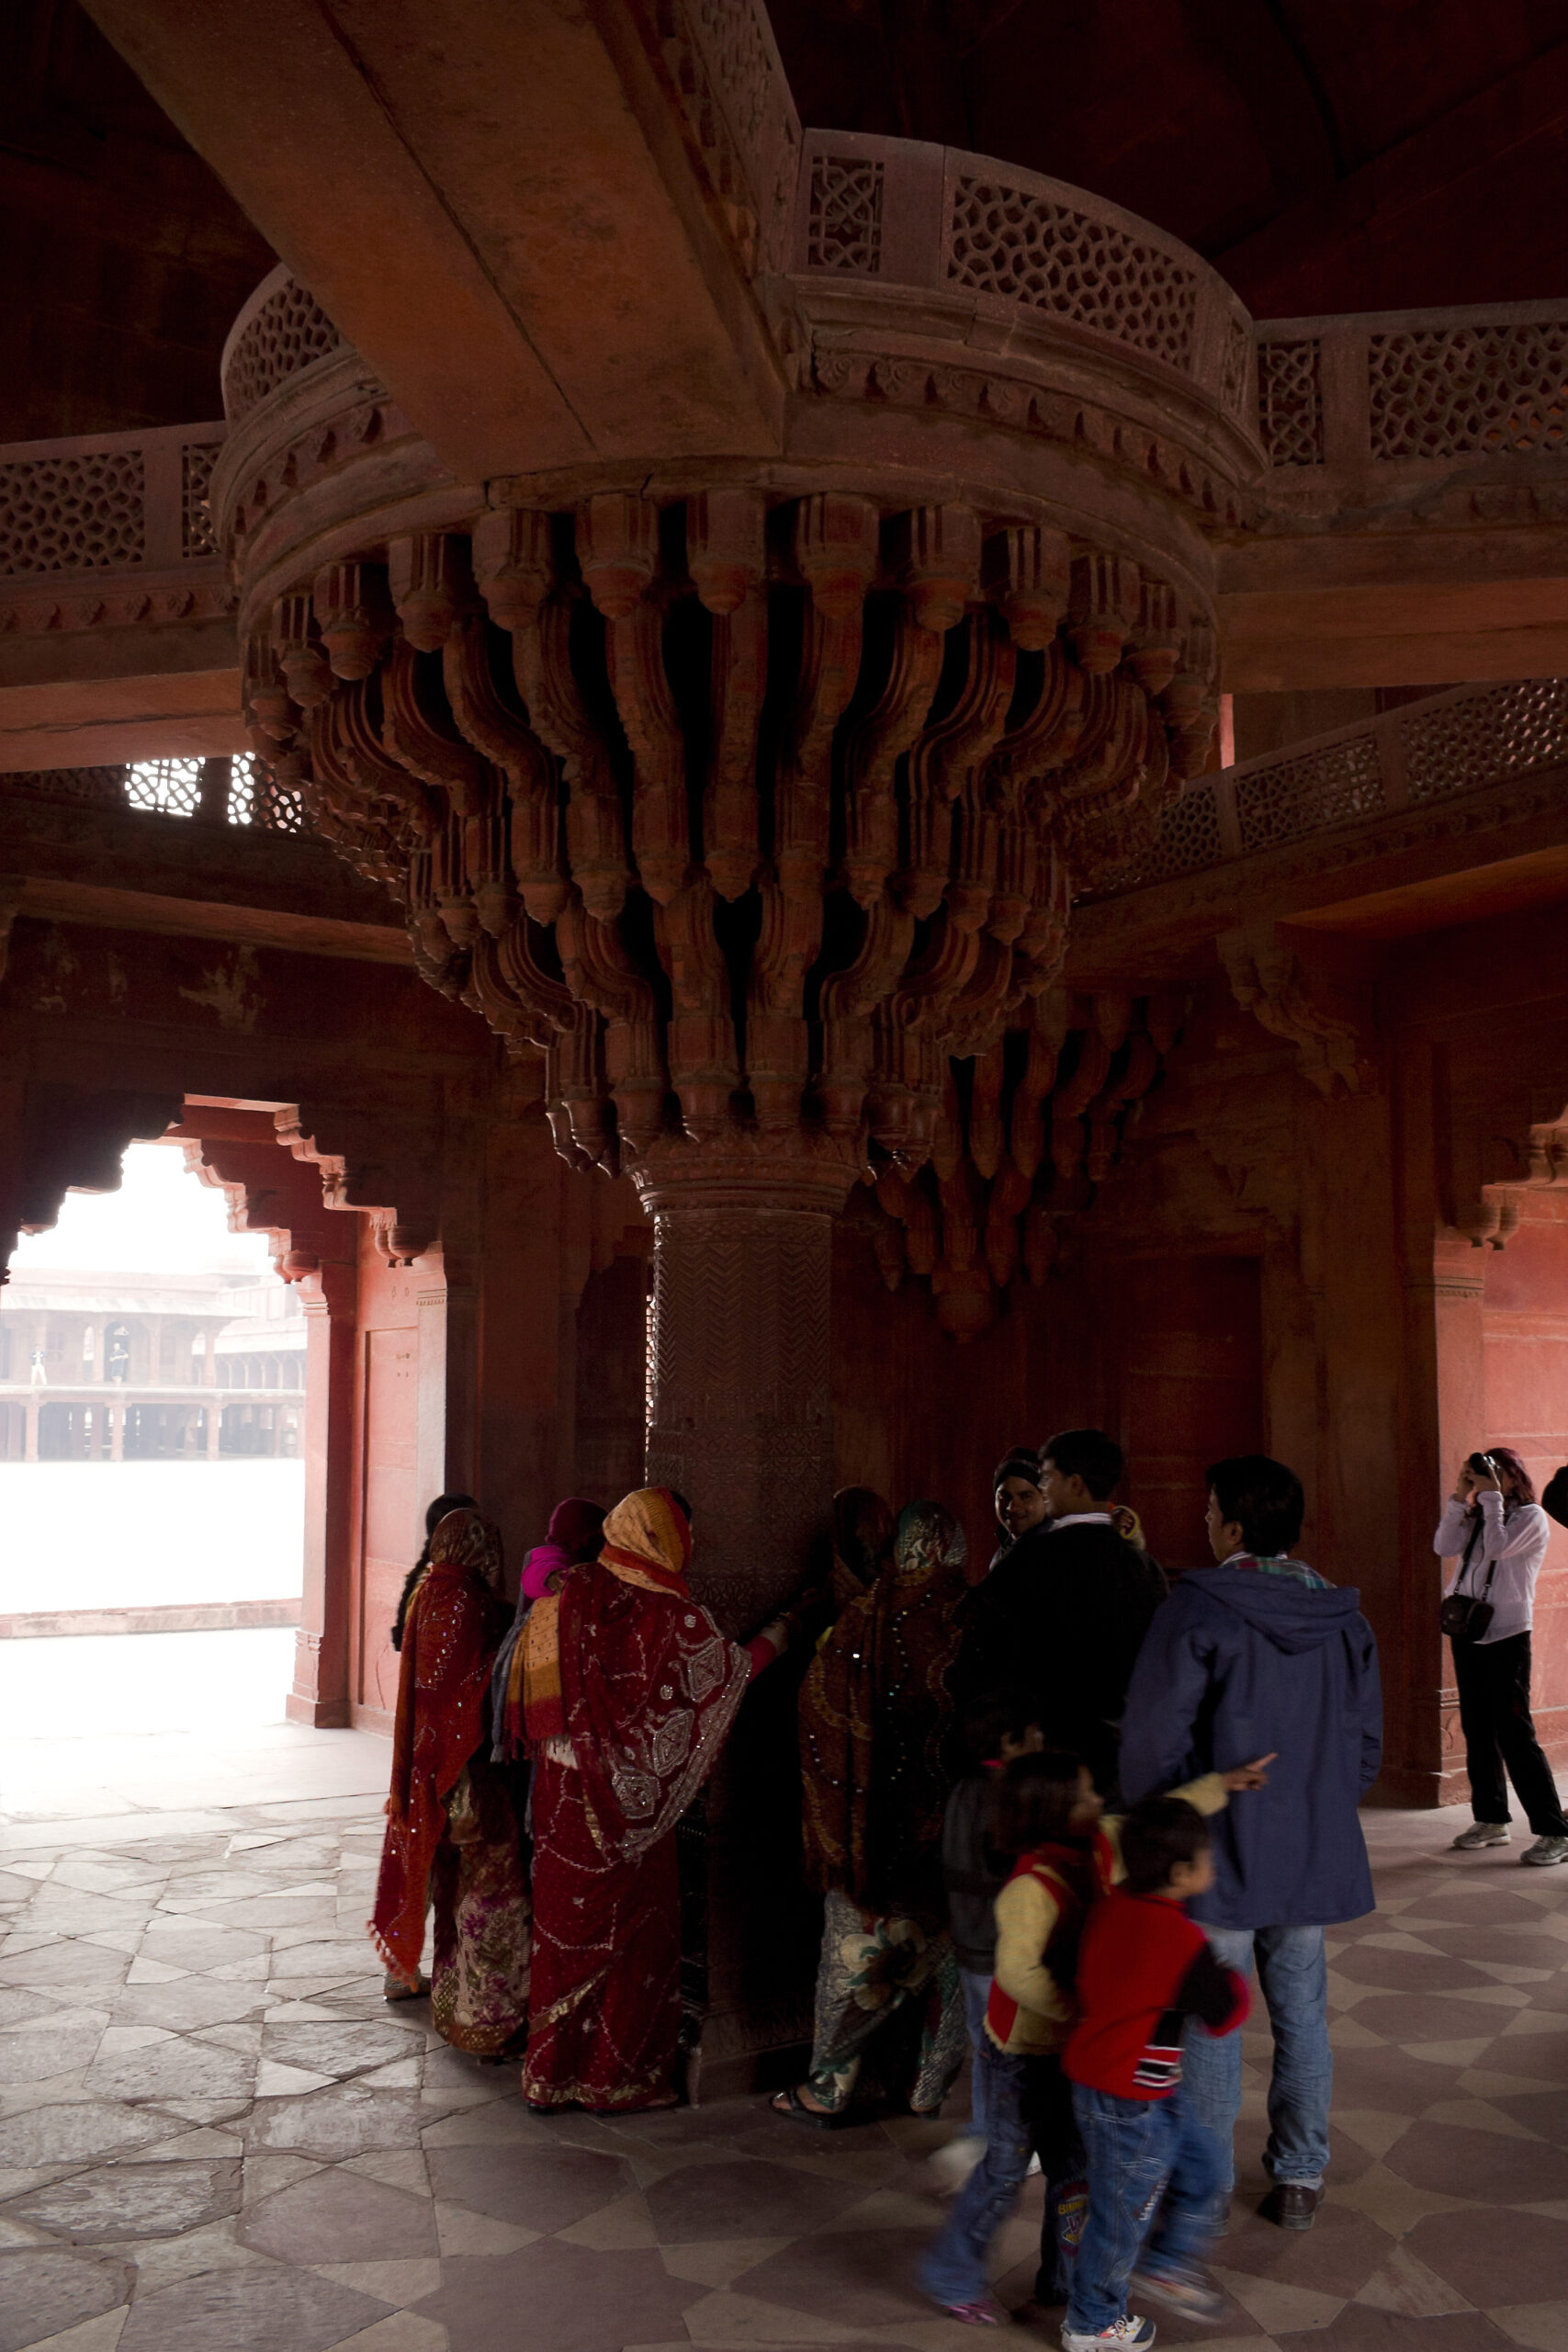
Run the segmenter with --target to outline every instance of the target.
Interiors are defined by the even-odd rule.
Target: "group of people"
[[[1213,1464],[1205,1494],[1213,1565],[1168,1583],[1116,1491],[1124,1462],[1105,1432],[1078,1429],[1009,1453],[992,1481],[1000,1546],[976,1579],[958,1520],[929,1500],[894,1510],[864,1487],[835,1498],[832,1575],[746,1643],[729,1641],[690,1590],[691,1512],[680,1495],[647,1488],[604,1514],[581,1499],[561,1504],[525,1567],[514,1614],[502,1604],[498,1540],[469,1497],[441,1497],[400,1609],[400,1670],[388,1829],[372,1928],[393,1998],[419,1991],[426,1909],[433,1909],[432,2018],[448,2040],[483,2058],[519,2054],[529,2103],[622,2114],[675,2100],[682,1917],[674,1829],[714,1766],[751,1678],[796,1646],[804,1876],[824,1904],[813,2048],[804,2077],[771,2102],[786,2124],[837,2131],[875,2095],[935,2116],[971,2054],[972,2132],[947,2223],[921,2266],[920,2285],[945,2312],[982,2325],[1007,2318],[987,2288],[987,2254],[1032,2165],[1046,2181],[1041,2261],[1030,2318],[1064,2302],[1066,2352],[1154,2340],[1128,2290],[1190,2318],[1222,2308],[1201,2266],[1207,2242],[1227,2226],[1248,1978],[1256,1972],[1274,2037],[1263,2215],[1284,2228],[1310,2229],[1324,2193],[1331,2080],[1325,1927],[1368,1912],[1373,1891],[1357,1810],[1382,1762],[1376,1643],[1357,1600],[1294,1556],[1305,1500],[1293,1473],[1262,1454]],[[1568,1831],[1529,1717],[1529,1616],[1547,1526],[1517,1454],[1471,1456],[1436,1536],[1461,1561],[1443,1608],[1456,1658],[1476,1819],[1461,1848],[1506,1839],[1506,1767],[1538,1836],[1526,1861],[1568,1860]]]

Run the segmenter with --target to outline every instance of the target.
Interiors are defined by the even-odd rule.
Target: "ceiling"
[[[1091,188],[1154,220],[1209,254],[1259,316],[1568,295],[1568,0],[773,0],[773,24],[807,123],[909,136],[977,149]],[[216,363],[231,320],[273,257],[242,212],[73,0],[11,0],[0,28],[0,440],[141,426],[220,414]]]
[[[804,121],[970,147],[1092,189],[1155,220],[1211,257],[1259,317],[1568,295],[1568,0],[770,0],[775,30]]]

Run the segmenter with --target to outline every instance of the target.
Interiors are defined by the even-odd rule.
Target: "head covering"
[[[498,1532],[475,1509],[448,1511],[432,1535],[430,1566],[412,1596],[403,1631],[386,1834],[369,1933],[386,1966],[415,1982],[424,1933],[430,1869],[446,1824],[446,1800],[482,1738],[491,1665],[503,1623],[491,1582],[501,1558]]]
[[[1009,1478],[1019,1478],[1038,1488],[1041,1485],[1042,1468],[1040,1456],[1034,1450],[1021,1446],[1012,1449],[998,1465],[993,1475],[992,1486],[993,1493]]]
[[[600,1561],[625,1581],[679,1595],[687,1593],[685,1576],[691,1555],[692,1538],[688,1518],[671,1489],[652,1487],[634,1491],[618,1503],[604,1519]]]
[[[916,1502],[898,1517],[892,1566],[846,1606],[807,1673],[800,1697],[806,1871],[809,1883],[869,1907],[940,1923],[944,1910],[938,1850],[948,1779],[943,1750],[953,1708],[947,1676],[956,1657],[968,1588],[963,1579],[965,1537],[954,1516],[935,1503]]]
[[[851,1487],[839,1490],[832,1499],[832,1525],[834,1560],[832,1582],[834,1604],[840,1609],[874,1581],[890,1560],[895,1531],[894,1514],[883,1496],[865,1487]]]
[[[520,1589],[519,1609],[539,1599],[548,1589],[550,1578],[598,1553],[606,1514],[601,1507],[580,1498],[570,1498],[557,1505],[551,1516],[545,1544],[535,1547],[526,1556]]]
[[[465,1493],[442,1494],[432,1500],[425,1511],[425,1542],[416,1560],[405,1577],[390,1635],[393,1651],[400,1651],[406,1617],[413,1593],[430,1565],[431,1540],[437,1525],[450,1513],[463,1508],[477,1509],[476,1498]]]

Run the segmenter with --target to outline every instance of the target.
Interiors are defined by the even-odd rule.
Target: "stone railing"
[[[300,836],[314,833],[299,795],[282,785],[258,757],[247,755],[211,758],[175,757],[128,763],[22,773],[0,776],[0,788],[107,808],[125,808]]]
[[[210,528],[207,490],[227,428],[211,424],[0,446],[0,630],[33,631],[209,617],[231,608],[232,601]]]
[[[1230,419],[1252,430],[1252,321],[1235,291],[1196,253],[1152,224],[1084,190],[990,158],[902,140],[808,130],[804,143],[795,212],[791,267],[806,278],[916,287],[969,310],[980,329],[975,340],[983,349],[996,329],[1032,318],[1177,374],[1205,392]]]
[[[224,346],[220,370],[225,411],[231,425],[239,424],[288,378],[344,348],[344,337],[312,296],[293,279],[285,265],[279,265],[258,285],[239,313]]]
[[[1468,308],[1263,322],[1257,328],[1258,431],[1277,481],[1280,473],[1377,476],[1389,467],[1418,466],[1445,476],[1467,460],[1568,455],[1568,302],[1555,300]]]
[[[1118,897],[1401,810],[1419,808],[1460,794],[1568,763],[1568,679],[1547,679],[1452,690],[1196,781],[1170,808],[1146,856],[1099,897]]]

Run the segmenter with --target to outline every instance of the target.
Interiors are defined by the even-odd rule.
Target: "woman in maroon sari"
[[[783,1648],[788,1631],[778,1623],[744,1647],[725,1638],[685,1581],[692,1543],[686,1512],[671,1491],[655,1487],[628,1495],[606,1518],[599,1561],[574,1568],[559,1591],[536,1600],[526,1623],[522,1679],[525,1733],[533,1758],[534,1944],[531,2022],[522,2079],[525,2097],[539,2109],[573,2106],[619,2112],[672,2105],[679,2012],[680,1910],[674,1827],[715,1765],[750,1676]]]
[[[403,1625],[388,1820],[370,1933],[389,1973],[417,1991],[427,1904],[434,1909],[431,2021],[448,2042],[475,2055],[498,2055],[519,2036],[527,2020],[530,1917],[520,1828],[509,1773],[489,1760],[489,1687],[494,1656],[508,1618],[498,1595],[500,1555],[495,1532],[476,1509],[452,1511],[439,1522],[430,1541],[428,1571],[412,1592]]]

